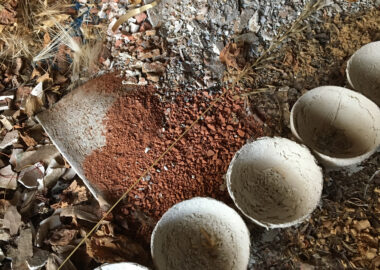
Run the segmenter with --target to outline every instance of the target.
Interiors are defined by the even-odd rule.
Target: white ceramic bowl
[[[319,160],[327,167],[343,167],[353,165],[364,160],[374,153],[380,144],[380,111],[378,106],[370,100],[359,93],[345,88],[334,86],[322,86],[309,91],[305,94],[296,102],[291,111],[290,120],[291,129],[294,136],[301,142],[311,148]]]
[[[346,74],[348,81],[352,88],[357,91],[362,93],[373,101],[378,105],[380,105],[380,41],[376,41],[365,45],[355,52],[349,60],[347,64]]]
[[[198,197],[176,204],[166,212],[157,224],[153,232],[151,240],[151,247],[152,257],[155,265],[158,270],[195,270],[212,270],[216,269],[221,270],[246,270],[249,258],[250,243],[249,232],[244,222],[237,212],[223,203],[213,199]]]
[[[250,219],[257,224],[267,228],[282,228],[291,226],[300,223],[309,216],[319,203],[323,186],[323,178],[321,169],[317,164],[314,157],[306,147],[287,139],[275,137],[275,138],[265,137],[245,145],[236,153],[229,166],[227,174],[227,184],[228,192],[238,208]]]

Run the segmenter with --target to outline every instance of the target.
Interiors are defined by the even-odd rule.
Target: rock
[[[255,14],[257,14],[257,10],[256,12],[252,9],[244,9],[241,13],[240,17],[240,21],[238,24],[236,31],[238,33],[242,32],[247,26],[248,28],[248,24],[251,19],[254,15]]]
[[[257,11],[256,11],[250,19],[248,23],[248,27],[249,31],[254,32],[252,33],[256,33],[260,30],[261,26],[259,24],[259,15]]]
[[[141,13],[135,16],[136,22],[137,24],[141,24],[147,17],[146,13],[144,12],[142,13]]]
[[[165,65],[160,62],[156,61],[157,62],[149,63],[144,63],[142,67],[142,72],[145,73],[156,73],[160,74],[165,72],[166,68]]]
[[[153,58],[159,56],[161,55],[159,54],[161,54],[159,49],[155,49],[151,50],[142,52],[139,53],[137,58],[141,60],[149,58]]]
[[[130,30],[131,33],[135,33],[139,31],[140,27],[138,24],[131,23],[129,24]]]
[[[151,24],[150,23],[145,21],[145,22],[142,23],[139,30],[140,32],[144,32],[148,30],[151,30],[152,28]]]
[[[160,79],[159,76],[153,73],[147,73],[147,79],[154,82],[159,82]]]

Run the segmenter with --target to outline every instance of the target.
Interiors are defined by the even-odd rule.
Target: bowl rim
[[[302,101],[302,98],[306,95],[315,95],[316,92],[323,91],[328,89],[330,90],[343,92],[347,94],[353,95],[364,99],[364,100],[368,101],[378,108],[379,108],[374,102],[362,94],[347,88],[339,86],[326,85],[317,87],[310,90],[306,93],[301,96],[295,103],[292,108],[290,114],[290,128],[293,135],[297,141],[303,144],[309,148],[323,165],[327,167],[338,168],[351,166],[359,163],[363,161],[369,157],[376,152],[380,145],[376,145],[366,152],[360,155],[352,157],[344,158],[335,157],[321,153],[321,152],[310,146],[306,145],[304,141],[298,132],[295,123],[296,118],[295,113],[296,109]]]
[[[271,137],[265,136],[267,137],[261,137],[254,141],[246,144],[241,147],[235,154],[229,165],[226,175],[226,184],[228,192],[235,205],[243,215],[256,224],[267,229],[284,228],[290,227],[301,223],[310,217],[313,212],[318,206],[320,203],[320,199],[322,194],[323,186],[323,173],[322,168],[318,165],[317,161],[310,151],[305,145],[301,144],[289,139],[281,137]],[[321,175],[321,179],[320,180],[321,184],[320,197],[317,204],[312,208],[310,212],[293,221],[281,223],[277,223],[263,222],[256,219],[252,217],[243,210],[236,201],[235,197],[231,189],[231,177],[233,166],[240,153],[245,146],[253,144],[258,141],[273,140],[279,140],[277,139],[285,140],[289,142],[293,143],[305,149],[309,153],[313,160]]]

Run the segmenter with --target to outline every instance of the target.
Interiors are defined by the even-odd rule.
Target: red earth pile
[[[248,139],[262,136],[261,126],[251,117],[246,115],[242,100],[234,100],[232,96],[226,96],[201,120],[192,129],[165,157],[136,187],[131,190],[119,210],[123,217],[127,219],[128,226],[135,229],[137,236],[141,236],[147,240],[156,221],[172,206],[176,203],[197,196],[207,196],[230,202],[223,177],[234,154]],[[87,178],[100,189],[106,191],[111,198],[117,200],[142,174],[198,116],[205,110],[216,95],[211,97],[207,92],[201,92],[191,97],[185,97],[181,95],[171,102],[163,102],[149,87],[118,98],[108,112],[104,124],[106,128],[106,146],[94,152],[88,156],[83,164]]]

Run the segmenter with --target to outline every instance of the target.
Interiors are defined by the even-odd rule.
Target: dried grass
[[[103,44],[102,40],[96,41],[89,42],[81,46],[79,51],[73,54],[72,72],[71,79],[72,83],[69,88],[73,88],[79,84],[91,78],[98,70],[98,61],[100,53],[102,49]]]
[[[304,21],[308,18],[315,12],[319,10],[325,6],[325,0],[311,0],[305,7],[304,9],[295,21],[291,25],[289,28],[282,28],[279,32],[270,45],[253,63],[247,63],[243,69],[239,69],[235,67],[227,66],[227,71],[224,76],[224,82],[228,83],[232,83],[233,86],[237,85],[243,88],[254,85],[257,70],[267,68],[271,65],[268,65],[271,61],[277,58],[276,51],[284,42],[294,35],[303,31],[304,29]],[[273,88],[274,87],[261,87],[263,88],[256,89],[247,93],[241,94],[246,97],[257,93],[264,92]]]
[[[20,0],[17,10],[17,24],[3,26],[0,30],[0,56],[3,61],[11,60],[17,57],[23,57],[31,60],[35,54],[44,46],[43,35],[44,33],[49,32],[57,25],[51,22],[62,22],[63,20],[68,18],[68,16],[62,14],[66,7],[68,7],[69,0],[58,1],[54,1],[55,5],[49,6],[50,1],[44,0]]]

